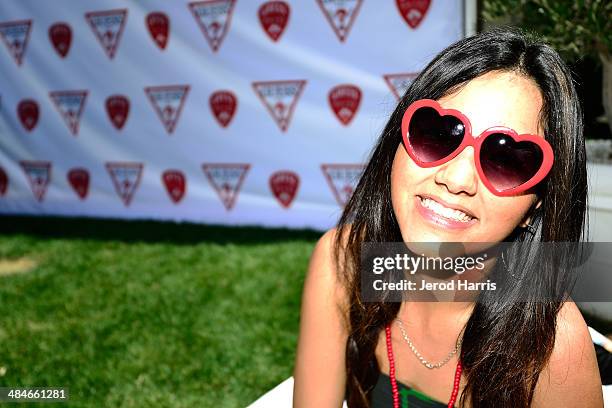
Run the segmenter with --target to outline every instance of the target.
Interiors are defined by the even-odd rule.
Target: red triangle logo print
[[[78,135],[80,119],[88,92],[87,90],[78,90],[74,91],[55,91],[49,93],[50,97],[58,111],[64,120],[69,129],[74,136]]]
[[[106,168],[113,182],[116,192],[126,206],[129,206],[132,200],[133,196],[139,185],[141,178],[144,165],[142,163],[126,162],[106,162]]]
[[[28,180],[34,196],[37,201],[42,202],[44,198],[47,188],[51,178],[51,162],[43,161],[20,161],[20,164]]]
[[[168,42],[170,31],[170,22],[169,18],[166,13],[158,12],[152,12],[147,15],[145,20],[148,29],[152,39],[158,47],[163,51],[166,47]]]
[[[211,110],[218,123],[224,128],[228,126],[232,119],[236,111],[238,102],[237,97],[230,91],[221,90],[213,93],[209,98],[209,102]]]
[[[329,104],[338,119],[343,125],[348,126],[356,114],[360,104],[362,96],[360,88],[354,85],[346,84],[348,85],[340,85],[331,89],[328,95]]]
[[[85,13],[85,17],[99,42],[109,58],[113,59],[120,42],[127,18],[128,9],[117,9],[113,10],[90,12]]]
[[[0,35],[9,52],[13,57],[17,64],[17,65],[21,65],[26,50],[31,30],[32,20],[22,20],[18,21],[13,21],[0,23]]]
[[[29,132],[33,130],[37,125],[40,113],[39,107],[38,103],[34,100],[30,99],[26,99],[19,102],[17,106],[17,113],[21,123],[25,130]]]
[[[162,181],[166,188],[166,190],[172,201],[176,204],[180,202],[184,196],[186,189],[186,178],[183,172],[176,170],[166,170],[162,175]]]
[[[299,176],[295,172],[289,171],[277,171],[270,176],[269,181],[270,188],[275,197],[284,208],[289,208],[296,195],[299,185]]]
[[[339,205],[344,207],[352,195],[359,179],[364,168],[363,164],[322,164],[321,167],[325,177]]]
[[[0,167],[0,197],[5,195],[7,191],[8,187],[9,181],[8,175],[2,167]]]
[[[71,168],[67,174],[67,178],[69,183],[75,192],[81,200],[84,200],[87,196],[89,188],[90,176],[89,171],[84,168]]]
[[[72,40],[72,28],[66,23],[60,22],[54,24],[50,26],[48,32],[51,43],[58,54],[61,58],[65,58],[69,52]]]
[[[396,4],[400,14],[409,26],[413,29],[417,28],[424,18],[430,6],[431,0],[396,0]]]
[[[414,79],[418,76],[418,72],[413,72],[411,73],[407,73],[391,74],[383,75],[384,78],[389,87],[398,100],[400,100]]]
[[[177,85],[173,86],[164,86],[146,87],[145,92],[152,104],[166,130],[169,134],[173,133],[179,119],[185,100],[190,88],[189,85]]]
[[[202,166],[203,170],[211,185],[216,191],[223,204],[228,211],[232,209],[235,203],[247,173],[250,168],[250,164],[238,163],[204,163]]]
[[[280,129],[284,132],[288,129],[294,109],[306,83],[306,80],[293,80],[291,81],[277,81],[255,82],[252,85],[256,93],[262,102],[278,125]]]
[[[130,101],[126,96],[122,95],[110,95],[106,100],[105,105],[107,114],[110,120],[113,125],[117,130],[121,130],[127,121],[130,109]]]
[[[262,27],[271,40],[275,42],[279,40],[285,29],[289,20],[290,12],[290,6],[284,1],[269,1],[259,6],[258,13],[259,19]]]
[[[216,52],[220,47],[229,29],[235,3],[235,0],[207,0],[205,1],[191,2],[188,5],[201,30],[208,42],[213,52]]]
[[[317,0],[317,2],[334,31],[341,42],[345,41],[360,9],[363,0]]]

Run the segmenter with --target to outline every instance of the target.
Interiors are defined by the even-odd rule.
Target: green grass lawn
[[[309,257],[319,232],[215,227],[148,222],[99,221],[85,219],[0,217],[0,386],[69,386],[71,407],[243,407],[292,374],[298,329],[301,290]]]
[[[243,407],[292,374],[297,336],[302,285],[309,257],[319,232],[275,229],[214,227],[186,224],[110,221],[82,219],[18,217],[0,217],[0,386],[38,387],[69,387],[70,407]],[[586,315],[588,323],[604,333],[612,333],[612,323]]]

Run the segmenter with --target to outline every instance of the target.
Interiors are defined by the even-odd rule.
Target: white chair
[[[293,377],[290,377],[281,383],[255,401],[246,408],[292,408],[293,398],[293,389],[294,381]],[[346,402],[344,402],[342,407],[347,408]]]

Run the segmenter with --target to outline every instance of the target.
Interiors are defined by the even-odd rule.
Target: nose
[[[440,185],[445,186],[449,192],[456,194],[465,193],[471,196],[476,194],[478,186],[478,176],[474,159],[474,147],[468,146],[458,155],[448,162],[440,166],[435,175],[435,182]]]

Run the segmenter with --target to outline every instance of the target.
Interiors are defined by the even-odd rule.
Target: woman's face
[[[391,175],[391,193],[393,207],[404,242],[501,242],[519,225],[524,226],[528,220],[526,216],[529,209],[537,200],[536,195],[525,193],[516,196],[504,197],[496,196],[487,189],[478,175],[475,165],[473,147],[468,147],[452,160],[437,167],[423,168],[417,166],[400,143],[395,155]],[[473,134],[478,135],[485,129],[495,126],[504,126],[513,129],[519,134],[544,135],[538,121],[542,103],[542,96],[537,86],[532,80],[514,73],[494,71],[472,80],[457,92],[437,100],[443,108],[459,110],[466,115],[471,124]],[[449,217],[448,208],[461,209],[472,218],[468,221],[459,213],[454,212],[454,217]]]

